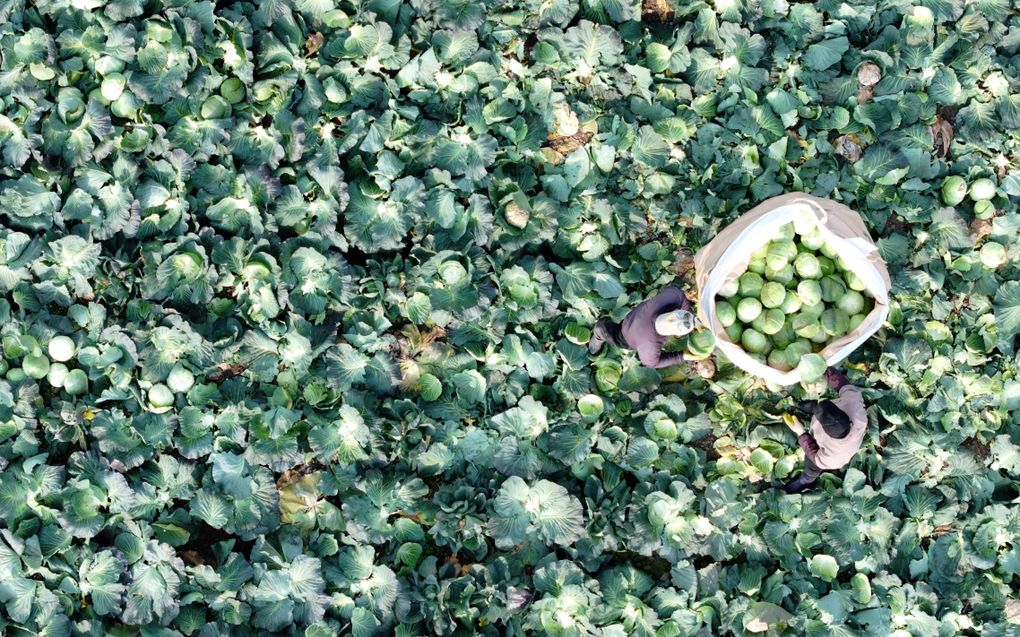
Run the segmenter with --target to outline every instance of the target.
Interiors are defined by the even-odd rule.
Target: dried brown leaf
[[[935,154],[944,157],[948,156],[954,136],[954,130],[952,124],[941,117],[937,117],[935,123],[928,126],[934,148]]]
[[[591,132],[584,130],[578,130],[575,134],[562,136],[554,134],[550,135],[547,139],[548,141],[547,146],[555,151],[565,155],[576,150],[592,139],[593,135]]]
[[[695,267],[693,251],[687,248],[680,248],[675,251],[675,258],[673,266],[673,271],[682,274]]]
[[[239,375],[246,370],[246,366],[239,363],[220,363],[216,370],[206,375],[205,382],[218,384],[223,382],[228,379]]]
[[[700,361],[692,361],[689,363],[692,372],[705,379],[709,379],[713,377],[716,371],[716,367],[714,361],[710,358],[699,360]]]
[[[305,43],[306,51],[308,55],[313,55],[321,48],[324,42],[324,37],[322,33],[318,32],[313,32],[307,36]]]
[[[835,154],[843,157],[851,163],[857,162],[863,156],[863,148],[860,144],[858,138],[854,135],[850,134],[838,137],[835,142]]]
[[[992,233],[993,225],[991,220],[985,219],[976,219],[971,222],[969,229],[970,233],[974,238],[976,243],[981,241],[984,237],[988,236]]]
[[[942,524],[935,527],[931,534],[934,537],[939,537],[945,535],[954,531],[954,527],[950,524]]]
[[[303,478],[323,469],[323,465],[315,460],[310,462],[301,464],[294,467],[283,472],[277,480],[276,485],[277,489],[281,490],[302,480]]]
[[[642,5],[642,20],[646,22],[670,22],[673,18],[675,13],[667,0],[643,0]]]
[[[983,461],[990,456],[990,446],[975,438],[973,438],[965,443],[970,449],[978,460]]]

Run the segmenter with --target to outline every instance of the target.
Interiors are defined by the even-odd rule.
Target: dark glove
[[[812,400],[798,402],[797,410],[800,414],[808,418],[813,417],[817,411],[818,401]]]

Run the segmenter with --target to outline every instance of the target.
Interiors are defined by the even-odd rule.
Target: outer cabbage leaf
[[[512,476],[504,482],[494,502],[493,515],[488,527],[488,533],[495,540],[498,547],[506,549],[527,540],[532,533],[545,544],[570,545],[584,535],[583,513],[579,502],[560,485],[542,479],[530,486],[518,476]]]

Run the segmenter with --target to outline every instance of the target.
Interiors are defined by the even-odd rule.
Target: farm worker
[[[696,327],[696,319],[691,310],[691,304],[680,287],[670,286],[636,307],[618,324],[603,318],[596,323],[588,347],[590,353],[595,356],[602,350],[604,343],[609,342],[621,348],[636,350],[641,364],[652,368],[662,368],[681,363],[685,359],[682,352],[662,352],[663,346],[670,337],[686,335]]]
[[[816,481],[822,471],[834,471],[846,466],[861,446],[868,423],[863,397],[860,390],[851,384],[846,376],[830,367],[824,374],[829,386],[839,394],[837,399],[820,401],[802,401],[799,405],[799,411],[811,417],[811,431],[807,432],[794,415],[783,416],[786,423],[798,437],[798,443],[805,453],[804,469],[800,475],[783,487],[786,493],[793,494],[803,491]]]

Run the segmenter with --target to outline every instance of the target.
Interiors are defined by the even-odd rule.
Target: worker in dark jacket
[[[685,335],[694,329],[697,320],[691,310],[691,303],[679,287],[669,286],[650,299],[643,302],[634,309],[618,324],[606,319],[598,320],[589,343],[589,352],[594,356],[601,351],[604,343],[609,342],[622,348],[635,350],[642,364],[652,368],[662,368],[684,362],[683,352],[662,352],[663,346],[670,337]]]
[[[825,376],[829,386],[839,394],[838,399],[819,401],[802,401],[799,406],[799,412],[811,418],[810,431],[806,431],[795,417],[785,417],[787,424],[798,436],[798,442],[805,454],[804,469],[799,476],[785,485],[784,490],[791,494],[801,492],[814,483],[823,471],[837,470],[847,465],[861,446],[868,424],[867,415],[861,390],[849,383],[847,376],[829,367]]]

